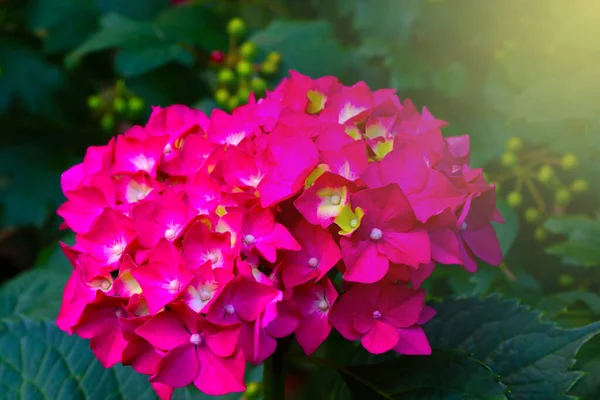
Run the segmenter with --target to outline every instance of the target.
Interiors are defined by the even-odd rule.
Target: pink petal
[[[381,321],[376,321],[367,334],[364,335],[361,339],[361,343],[366,350],[374,354],[381,354],[392,349],[397,345],[399,337],[397,329],[394,327]]]
[[[197,350],[197,355],[200,365],[199,372],[194,381],[195,386],[204,393],[213,396],[220,396],[234,392],[242,392],[247,389],[244,383],[245,363],[242,353],[238,350],[232,356],[225,358],[218,357],[209,350],[200,346]]]
[[[389,265],[389,261],[387,257],[378,252],[376,243],[369,240],[353,243],[352,239],[341,237],[340,242],[343,258],[347,269],[343,275],[343,279],[350,282],[373,283],[382,279],[388,271]]]
[[[406,328],[398,329],[398,342],[394,349],[397,353],[408,355],[431,355],[431,348],[423,330],[419,325]]]
[[[190,334],[186,329],[181,319],[174,313],[165,311],[159,313],[151,318],[143,325],[136,329],[136,333],[157,348],[164,350],[170,350],[176,347],[189,343],[190,338]]]
[[[326,315],[312,314],[301,320],[295,332],[296,338],[299,344],[307,355],[311,355],[325,340],[330,334],[332,327],[329,323]]]
[[[176,388],[184,387],[192,383],[198,376],[200,367],[194,346],[190,344],[183,346],[174,348],[167,353],[162,360],[158,372],[151,378],[151,382],[160,383]]]

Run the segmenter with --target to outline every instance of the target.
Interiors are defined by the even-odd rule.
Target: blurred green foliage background
[[[111,136],[147,119],[152,105],[187,104],[209,112],[217,106],[228,110],[245,101],[252,90],[259,96],[293,69],[311,76],[336,75],[347,85],[363,79],[373,88],[395,87],[401,99],[409,98],[450,123],[445,134],[471,134],[472,165],[486,168],[488,179],[497,183],[506,224],[497,228],[507,260],[500,268],[484,266],[473,276],[458,268],[438,268],[428,288],[431,299],[441,299],[454,294],[467,296],[500,293],[541,309],[545,317],[556,319],[565,327],[581,326],[599,319],[600,309],[600,221],[598,217],[600,188],[600,5],[596,0],[507,0],[500,2],[474,0],[201,0],[0,0],[0,274],[3,281],[36,267],[0,288],[0,300],[25,289],[24,282],[46,282],[33,296],[38,303],[6,301],[0,305],[0,317],[20,312],[53,317],[69,267],[58,252],[57,239],[66,240],[54,211],[63,200],[59,183],[61,172],[81,159],[87,146],[106,143]],[[600,380],[600,372],[585,378],[573,389],[575,394],[600,394],[590,379]],[[600,356],[595,353],[581,362],[600,363]]]

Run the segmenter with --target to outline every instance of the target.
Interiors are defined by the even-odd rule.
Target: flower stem
[[[263,368],[263,400],[283,400],[285,391],[285,376],[283,370],[283,356],[284,350],[282,346],[277,346],[276,351],[268,358],[264,361]]]

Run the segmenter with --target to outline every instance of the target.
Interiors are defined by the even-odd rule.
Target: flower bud
[[[267,56],[266,61],[275,64],[279,64],[281,61],[281,57],[280,53],[273,51],[275,52],[270,52]]]
[[[272,75],[276,73],[278,69],[278,65],[274,63],[267,60],[262,64],[259,71],[265,75]]]
[[[525,211],[524,216],[526,221],[530,223],[533,223],[538,221],[540,217],[540,212],[535,208],[527,208]]]
[[[239,98],[240,104],[246,104],[250,95],[251,91],[248,87],[240,87],[238,90],[237,95],[235,95]]]
[[[119,96],[113,99],[113,108],[115,112],[119,113],[119,114],[124,112],[127,106],[127,104],[124,98]]]
[[[564,287],[566,286],[570,286],[574,283],[574,279],[572,275],[567,273],[564,273],[560,275],[558,279],[558,283],[559,285]]]
[[[561,188],[556,192],[555,196],[555,200],[557,204],[561,206],[566,206],[571,200],[571,196],[572,198],[570,191],[566,188]]]
[[[566,170],[570,170],[576,168],[578,165],[578,157],[571,153],[565,153],[561,159],[561,164],[562,168]]]
[[[515,152],[521,149],[522,149],[523,145],[522,140],[518,137],[512,137],[507,140],[505,146],[508,151]]]
[[[511,191],[508,195],[506,200],[509,206],[513,207],[514,208],[519,207],[522,203],[523,199],[521,193],[516,191]]]
[[[223,52],[219,50],[215,50],[210,53],[210,61],[216,64],[220,64],[224,62],[225,56],[224,52]]]
[[[101,125],[104,130],[108,132],[112,132],[114,130],[115,124],[115,119],[113,115],[109,113],[105,114],[104,114],[101,120]]]
[[[514,167],[517,163],[517,157],[514,153],[510,152],[507,152],[502,155],[501,162],[501,164],[505,167],[509,168]]]
[[[587,180],[583,179],[579,178],[581,179],[577,179],[572,183],[571,187],[571,190],[575,193],[581,193],[587,191],[589,188],[589,184]]]
[[[135,96],[132,97],[128,99],[128,107],[131,112],[135,114],[141,112],[143,109],[145,105],[144,100],[139,97]]]
[[[231,85],[235,83],[236,77],[234,73],[234,72],[229,69],[222,69],[218,71],[217,76],[217,82],[222,85]]]
[[[240,38],[246,34],[246,25],[244,21],[240,18],[234,18],[229,21],[227,25],[227,33],[231,36],[236,38]]]
[[[251,80],[250,84],[251,88],[256,94],[260,96],[264,94],[267,88],[267,82],[263,79],[259,77],[256,77]]]
[[[546,240],[547,238],[547,233],[546,229],[542,226],[540,226],[536,228],[534,232],[534,237],[538,242],[542,242]]]
[[[538,173],[538,180],[543,183],[548,183],[550,182],[554,175],[554,171],[551,166],[547,165],[542,165],[539,170]]]
[[[227,103],[229,99],[229,92],[224,88],[219,88],[215,93],[214,98],[216,103],[220,106],[225,106]]]
[[[258,52],[257,46],[253,43],[248,41],[249,42],[245,42],[240,46],[239,51],[241,57],[247,60],[253,60],[256,56]]]
[[[246,78],[250,77],[253,73],[253,67],[252,63],[246,60],[241,60],[237,63],[236,67],[236,71],[240,77],[245,78]]]
[[[103,102],[103,100],[101,96],[97,95],[93,95],[89,97],[88,96],[87,104],[88,102],[88,107],[92,110],[97,110],[102,106]]]

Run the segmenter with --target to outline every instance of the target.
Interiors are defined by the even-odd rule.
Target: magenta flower
[[[180,296],[195,276],[188,268],[182,260],[178,250],[169,242],[165,239],[161,239],[149,256],[149,260],[148,265],[132,270],[131,273],[142,289],[142,293],[148,305],[149,313],[153,315],[160,311],[163,307]]]
[[[244,379],[245,362],[237,344],[240,325],[219,326],[208,321],[203,317],[191,312],[182,311],[177,313],[169,312],[162,312],[154,316],[136,330],[136,333],[157,348],[166,352],[159,365],[158,370],[151,378],[151,382],[160,383],[175,388],[183,387],[193,383],[198,389],[207,394],[217,396],[232,392],[240,392],[245,390]]]
[[[329,335],[332,328],[329,318],[330,311],[338,296],[337,292],[328,278],[324,278],[318,283],[309,283],[294,288],[293,299],[301,313],[302,317],[298,326],[295,331],[296,338],[306,354],[309,355],[313,353]]]
[[[403,285],[390,283],[391,284],[356,284],[337,301],[330,314],[330,320],[334,327],[348,340],[355,340],[360,339],[364,348],[374,354],[380,354],[393,349],[403,340],[401,348],[410,347],[414,349],[422,349],[426,355],[431,352],[425,336],[417,333],[420,328],[417,324],[424,309],[425,292],[421,290],[415,290]]]
[[[417,268],[419,264],[430,262],[430,242],[426,231],[418,225],[411,207],[398,185],[392,184],[381,188],[364,190],[353,195],[351,199],[351,204],[365,210],[365,215],[358,230],[349,237],[342,237],[340,241],[343,258],[346,266],[346,270],[343,276],[347,281],[369,283],[377,282],[387,273],[390,261],[394,263],[407,265]]]
[[[330,232],[318,226],[311,225],[304,220],[300,220],[296,225],[292,232],[294,236],[299,242],[301,249],[297,251],[286,252],[282,262],[281,271],[281,275],[285,288],[291,288],[312,280],[319,281],[330,269],[334,267],[341,258],[341,253]]]

